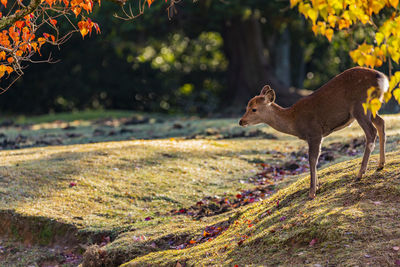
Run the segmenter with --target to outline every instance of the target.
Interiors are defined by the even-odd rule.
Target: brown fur
[[[265,86],[262,90],[260,95],[253,98],[249,101],[246,111],[239,123],[243,126],[261,123],[265,123],[279,131],[296,136],[308,142],[309,148],[309,156],[311,179],[310,194],[310,198],[314,198],[317,188],[317,181],[316,166],[320,151],[321,143],[323,138],[333,132],[341,129],[347,126],[356,120],[365,132],[366,138],[366,146],[358,178],[359,180],[366,171],[369,156],[374,146],[377,133],[379,133],[380,143],[380,156],[379,169],[383,168],[385,161],[384,150],[385,152],[385,136],[384,121],[378,114],[374,119],[370,112],[364,113],[362,103],[366,101],[367,95],[367,91],[371,86],[378,87],[378,79],[383,79],[387,77],[381,73],[372,69],[357,67],[345,71],[334,78],[310,95],[301,99],[291,107],[287,108],[283,108],[274,103],[275,97],[275,93],[269,86]],[[380,90],[378,97],[382,97],[384,91]]]

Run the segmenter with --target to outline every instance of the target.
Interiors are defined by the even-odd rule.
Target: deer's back
[[[312,94],[301,99],[291,107],[298,121],[298,127],[313,129],[318,129],[319,133],[314,133],[326,136],[331,132],[344,126],[354,119],[352,115],[354,109],[361,105],[367,99],[367,90],[372,86],[378,86],[377,80],[381,74],[377,71],[365,68],[356,67],[343,72],[332,79]]]

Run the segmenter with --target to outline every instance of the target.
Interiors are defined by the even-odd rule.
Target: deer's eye
[[[258,110],[254,108],[253,110],[252,108],[252,112],[256,112]]]

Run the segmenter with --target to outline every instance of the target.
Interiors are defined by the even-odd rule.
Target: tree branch
[[[21,19],[25,16],[35,11],[41,2],[40,0],[31,0],[31,1],[28,6],[27,6],[23,8],[17,13],[4,17],[0,19],[0,30],[12,25],[13,24],[17,21]]]

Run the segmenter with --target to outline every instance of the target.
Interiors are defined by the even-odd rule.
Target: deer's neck
[[[298,136],[298,134],[295,128],[294,114],[291,108],[283,108],[278,105],[274,103],[271,103],[269,111],[268,109],[268,114],[265,114],[264,119],[265,117],[264,122],[269,125],[276,130],[284,133],[296,136]]]

